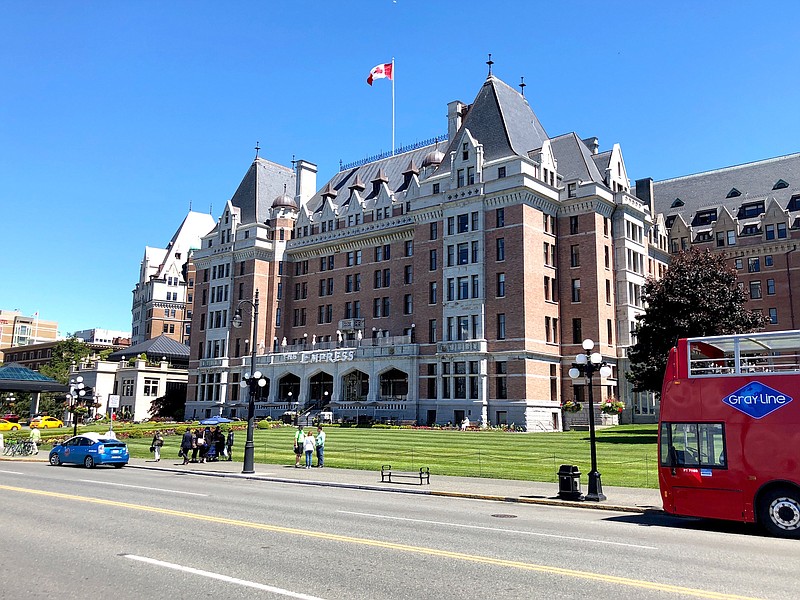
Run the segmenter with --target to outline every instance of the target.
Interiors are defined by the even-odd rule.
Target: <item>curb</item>
[[[389,488],[372,485],[290,479],[286,478],[211,471],[184,470],[165,467],[135,465],[128,463],[128,468],[146,469],[204,476],[232,478],[279,483],[361,490],[423,495],[469,499],[475,499],[508,503],[533,504],[629,513],[648,514],[664,512],[654,507],[643,507],[581,502],[544,498],[526,498],[455,492],[414,489]]]

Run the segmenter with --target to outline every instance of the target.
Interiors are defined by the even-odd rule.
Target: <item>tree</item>
[[[70,370],[72,363],[79,363],[84,359],[89,356],[91,352],[90,347],[86,344],[73,337],[59,342],[53,347],[51,357],[49,363],[39,368],[41,373],[58,381],[64,384],[68,383],[70,375]]]
[[[627,376],[634,386],[634,391],[647,391],[660,392],[669,351],[679,338],[745,333],[763,329],[768,321],[762,314],[743,308],[749,296],[737,283],[737,271],[726,265],[725,255],[695,248],[675,254],[662,280],[647,279],[642,296],[646,306],[645,314],[638,316],[634,332],[636,343],[629,348],[630,370]]]
[[[152,417],[157,417],[170,419],[180,421],[184,418],[186,395],[186,391],[185,386],[177,387],[178,386],[167,390],[164,396],[159,397],[152,401],[149,412]]]

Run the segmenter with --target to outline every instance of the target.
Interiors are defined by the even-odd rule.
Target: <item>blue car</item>
[[[92,468],[97,465],[112,464],[116,468],[121,468],[128,463],[129,455],[126,443],[113,439],[105,438],[96,433],[90,432],[70,438],[59,444],[55,445],[49,454],[49,463],[55,467],[66,463],[81,464],[88,468]]]

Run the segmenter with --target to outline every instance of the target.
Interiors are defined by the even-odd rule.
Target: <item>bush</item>
[[[265,420],[267,419],[259,421],[258,420],[257,427],[259,429],[269,429],[273,427],[273,424],[271,420]]]

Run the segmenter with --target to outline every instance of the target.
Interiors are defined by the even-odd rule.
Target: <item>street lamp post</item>
[[[70,388],[67,397],[71,402],[71,411],[74,429],[73,436],[77,436],[77,417],[76,410],[78,405],[79,399],[85,395],[84,385],[82,376],[78,376],[69,380],[69,384]]]
[[[254,432],[255,400],[258,388],[267,385],[260,371],[255,370],[257,346],[259,299],[259,291],[255,291],[254,301],[246,300],[240,300],[231,323],[236,329],[242,326],[241,306],[247,304],[251,306],[252,310],[251,316],[253,325],[251,340],[251,351],[250,372],[245,372],[245,377],[240,383],[241,387],[249,386],[249,395],[247,429],[247,436],[244,449],[243,474],[254,474],[254,442],[253,438]]]
[[[602,492],[601,475],[597,470],[595,427],[593,399],[593,375],[599,372],[601,377],[609,377],[611,373],[611,368],[603,359],[599,351],[587,355],[594,347],[594,342],[590,338],[583,341],[582,346],[586,353],[578,354],[569,373],[570,377],[574,380],[583,375],[585,379],[585,383],[588,388],[588,401],[591,461],[591,470],[588,476],[588,492],[585,496],[585,500],[596,501],[603,501],[607,498]]]

